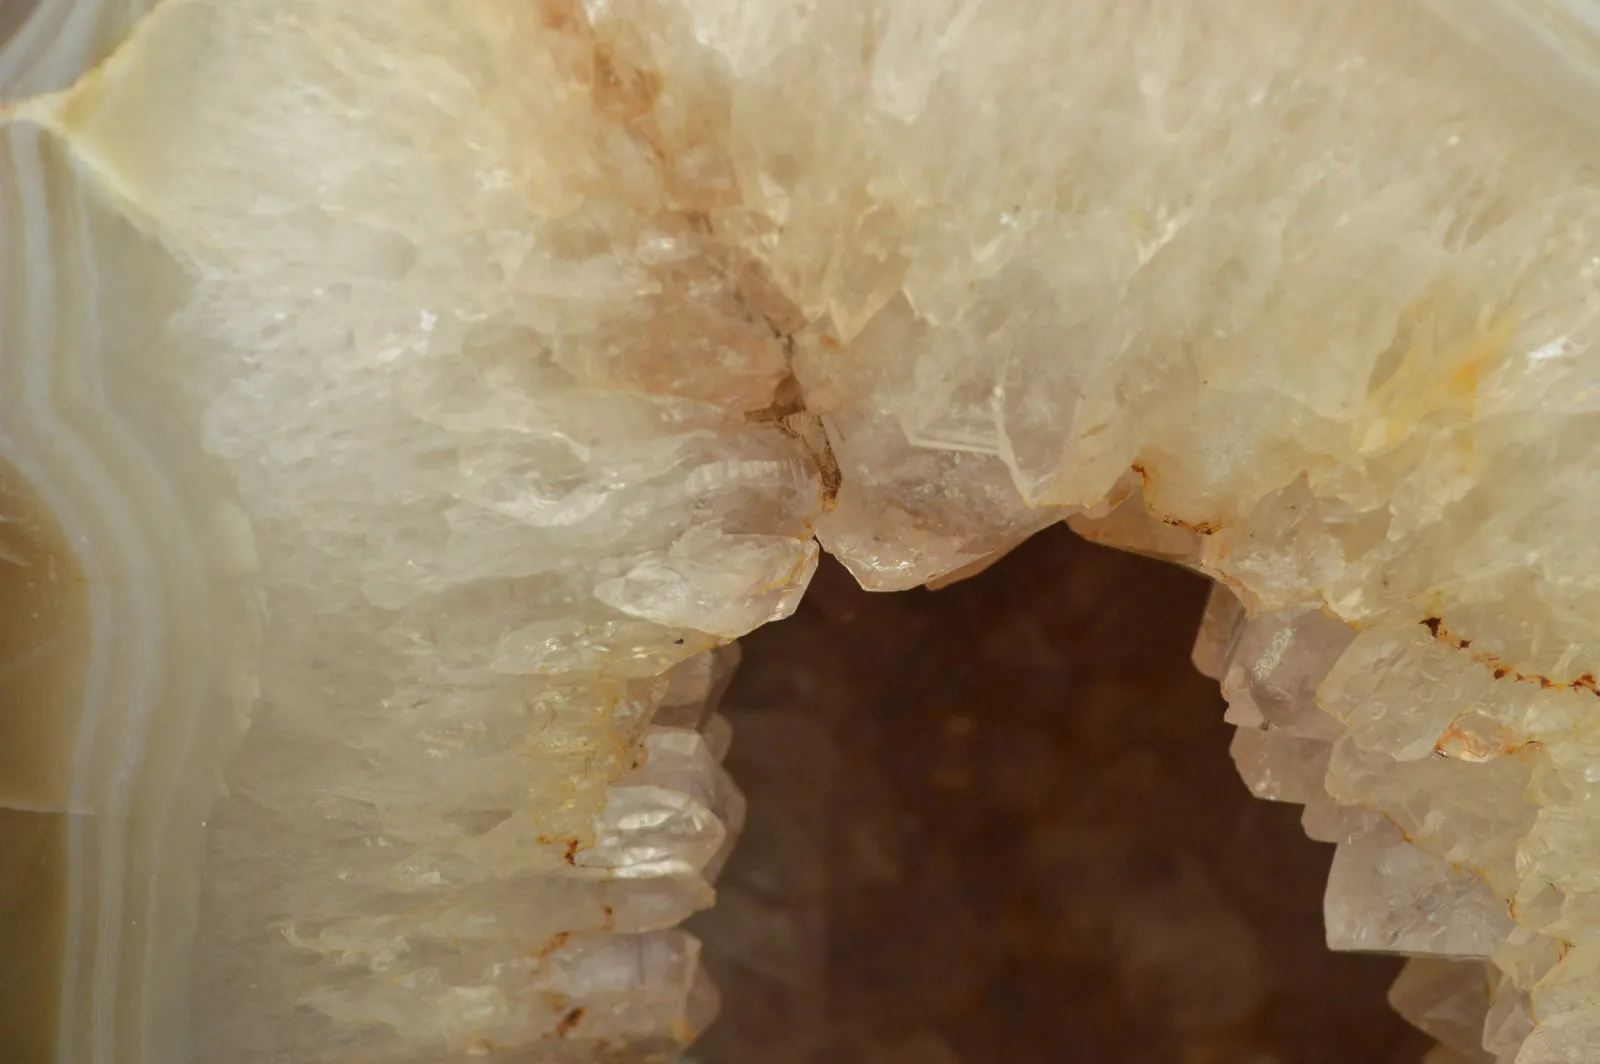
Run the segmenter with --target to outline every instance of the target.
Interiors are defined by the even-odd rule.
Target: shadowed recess
[[[698,922],[724,999],[724,1015],[695,1053],[701,1064],[1101,1064],[1402,1064],[1414,1064],[1429,1044],[1384,1002],[1399,960],[1328,952],[1320,915],[1331,848],[1303,837],[1297,807],[1254,800],[1233,771],[1218,688],[1188,661],[1205,583],[1170,565],[1092,545],[1059,527],[1040,534],[985,573],[937,592],[863,593],[838,565],[825,564],[795,618],[749,636],[727,709],[737,734],[728,764],[751,801],[751,821],[720,883],[718,906]]]

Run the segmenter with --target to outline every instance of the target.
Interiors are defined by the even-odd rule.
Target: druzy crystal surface
[[[672,1059],[716,1008],[681,920],[702,906],[743,814],[714,705],[737,636],[792,611],[823,547],[885,591],[969,576],[1048,523],[1198,568],[1219,582],[1195,658],[1227,691],[1240,773],[1261,797],[1303,803],[1308,833],[1338,844],[1325,913],[1332,946],[1416,955],[1394,1003],[1442,1042],[1436,1058],[1576,1064],[1600,1046],[1600,503],[1600,183],[1600,11],[1588,0],[522,0],[35,0],[0,15],[0,453],[27,544],[0,551],[62,635],[16,641],[30,715],[13,729],[40,753],[0,791],[51,857],[60,931],[39,933],[60,984],[45,1040],[72,1063]]]

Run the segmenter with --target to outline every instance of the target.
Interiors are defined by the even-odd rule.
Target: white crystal
[[[1492,968],[1480,963],[1448,961],[1418,957],[1408,961],[1390,990],[1389,999],[1394,1009],[1412,1023],[1469,1060],[1492,1059],[1485,1054],[1485,1018],[1490,1009]]]
[[[1219,583],[1214,583],[1211,588],[1193,650],[1193,661],[1198,671],[1212,679],[1221,680],[1225,673],[1233,645],[1238,638],[1245,622],[1244,606],[1228,588]],[[1260,726],[1260,719],[1247,722],[1241,722],[1240,726]]]
[[[1329,947],[1339,949],[1488,959],[1513,926],[1504,903],[1479,879],[1407,843],[1394,828],[1384,825],[1365,835],[1337,847],[1329,876],[1324,912]]]
[[[1317,610],[1289,610],[1259,615],[1244,622],[1234,636],[1221,682],[1224,696],[1229,700],[1229,720],[1242,726],[1268,727],[1308,739],[1330,741],[1343,735],[1341,724],[1318,707],[1317,690],[1333,663],[1339,659],[1354,637],[1349,627]]]
[[[1257,798],[1305,804],[1324,794],[1324,781],[1331,752],[1329,744],[1313,739],[1298,738],[1284,731],[1238,728],[1229,749],[1242,779]]]

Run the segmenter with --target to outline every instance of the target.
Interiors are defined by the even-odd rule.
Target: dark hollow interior
[[[1430,1043],[1387,1009],[1385,993],[1400,964],[1395,958],[1333,954],[1324,946],[1320,903],[1332,849],[1301,834],[1298,807],[1253,800],[1233,771],[1218,685],[1195,672],[1188,657],[1206,591],[1203,580],[1169,565],[1091,545],[1062,528],[1040,535],[982,575],[944,590],[885,595],[863,593],[837,564],[825,562],[797,616],[745,639],[745,659],[724,706],[737,735],[728,765],[750,799],[749,825],[721,881],[719,906],[694,922],[723,997],[723,1016],[691,1054],[701,1064],[1379,1064],[1417,1062]]]

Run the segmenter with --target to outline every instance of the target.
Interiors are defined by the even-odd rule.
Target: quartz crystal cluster
[[[69,1063],[672,1059],[715,1007],[680,920],[705,904],[743,803],[717,765],[728,735],[712,711],[733,638],[794,608],[823,544],[871,588],[892,590],[969,575],[1048,523],[1198,568],[1221,584],[1195,655],[1228,692],[1241,774],[1261,797],[1304,803],[1307,830],[1338,845],[1325,914],[1333,946],[1414,954],[1394,1003],[1442,1042],[1436,1060],[1578,1064],[1600,1047],[1600,493],[1600,141],[1600,11],[1591,0],[113,0],[34,0],[0,15],[0,456],[72,562],[34,572],[82,587],[76,679],[25,730],[43,760],[3,793],[60,835],[58,981],[49,1039]]]

